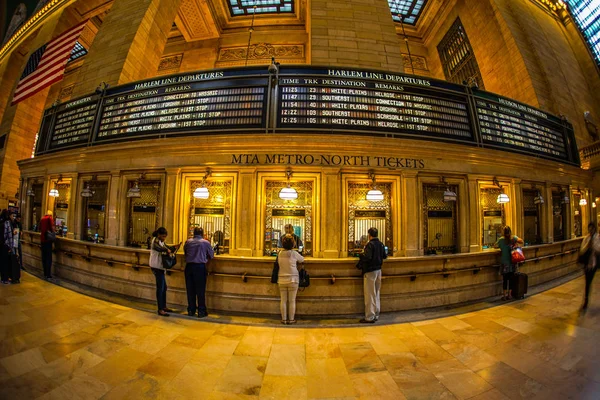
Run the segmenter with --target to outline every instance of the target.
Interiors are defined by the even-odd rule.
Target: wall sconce
[[[583,206],[582,207],[587,205],[587,201],[584,196],[585,196],[585,191],[582,191],[578,186],[578,189],[577,189],[581,197],[581,198],[579,202],[579,206]]]
[[[441,177],[442,184],[443,183],[445,183],[447,187],[443,195],[443,202],[452,202],[457,201],[457,195],[454,191],[450,190],[449,186],[444,177]]]
[[[139,181],[145,179],[145,175],[146,174],[142,173],[139,178],[135,181],[133,186],[128,189],[127,194],[127,198],[141,198],[141,190],[139,187]]]
[[[90,186],[90,182],[87,182],[86,186],[82,191],[80,194],[82,198],[92,198],[95,193],[96,192],[92,190]],[[94,175],[91,180],[92,181],[94,181],[98,178]]]
[[[206,185],[206,180],[212,173],[210,169],[211,168],[207,168],[200,187],[199,187],[194,190],[193,197],[197,199],[208,199],[210,194],[208,189],[206,188],[205,183]]]
[[[293,200],[297,199],[298,195],[296,189],[292,188],[290,182],[290,180],[292,175],[292,171],[289,167],[286,171],[287,182],[287,186],[281,189],[279,193],[279,198],[283,200]]]
[[[59,177],[57,181],[56,180],[53,187],[49,192],[49,196],[52,197],[56,198],[60,195],[58,190],[57,187],[58,183],[62,180],[62,175],[59,175]]]
[[[382,192],[376,188],[376,177],[374,171],[369,171],[369,176],[372,181],[372,189],[367,192],[366,199],[368,201],[374,202],[377,201],[382,201],[384,200],[384,196]]]
[[[503,189],[496,177],[494,177],[493,180],[493,184],[495,185],[502,190],[502,193],[498,195],[497,199],[497,203],[500,204],[505,204],[509,202],[510,200],[509,196],[503,192]]]

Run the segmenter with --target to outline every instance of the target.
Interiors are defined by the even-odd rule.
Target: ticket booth
[[[204,238],[209,241],[219,254],[228,254],[230,249],[231,231],[231,209],[232,187],[231,181],[214,181],[192,181],[191,186],[191,194],[190,213],[188,229],[188,237],[192,237],[194,228],[199,227],[203,228],[204,232]],[[205,195],[198,195],[199,188],[204,189]]]

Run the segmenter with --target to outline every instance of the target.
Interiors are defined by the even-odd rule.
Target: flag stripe
[[[59,81],[63,78],[65,68],[77,40],[85,27],[87,20],[66,31],[33,53],[28,61],[22,76],[15,90],[11,104],[12,105],[29,97],[52,84]]]

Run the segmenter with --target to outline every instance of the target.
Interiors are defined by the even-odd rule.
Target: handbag
[[[524,256],[522,248],[518,247],[517,247],[512,250],[511,255],[511,260],[513,264],[516,264],[521,263],[525,261],[525,256]]]
[[[170,255],[168,254],[163,254],[161,255],[162,261],[162,265],[164,269],[169,269],[173,268],[176,264],[177,263],[177,259],[176,255],[178,248],[176,248]]]
[[[56,232],[52,231],[46,231],[45,236],[46,241],[53,242],[56,240]]]
[[[299,271],[299,287],[301,288],[305,288],[310,286],[310,276],[308,272],[307,272],[305,268],[304,268]]]
[[[271,283],[278,283],[279,266],[278,261],[278,257],[277,257],[274,263],[274,264],[271,277]]]

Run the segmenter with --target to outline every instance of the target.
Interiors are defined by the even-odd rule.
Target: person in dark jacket
[[[52,218],[53,212],[50,210],[48,210],[45,216],[41,218],[39,226],[40,230],[40,234],[41,248],[43,269],[44,275],[47,280],[52,279],[51,269],[52,267],[52,240],[48,240],[47,233],[50,232],[55,232],[55,227],[53,217]]]
[[[361,319],[359,323],[374,323],[379,319],[380,309],[380,294],[382,275],[382,268],[383,260],[387,258],[385,247],[382,242],[378,239],[378,229],[373,227],[368,230],[368,237],[369,241],[364,249],[364,253],[361,255],[359,264],[362,270],[363,276],[364,288],[365,318]]]
[[[4,209],[0,215],[0,253],[0,279],[3,284],[8,284],[10,279],[11,271],[11,259],[9,250],[11,245],[5,241],[7,221],[10,227],[10,219],[8,210]]]

